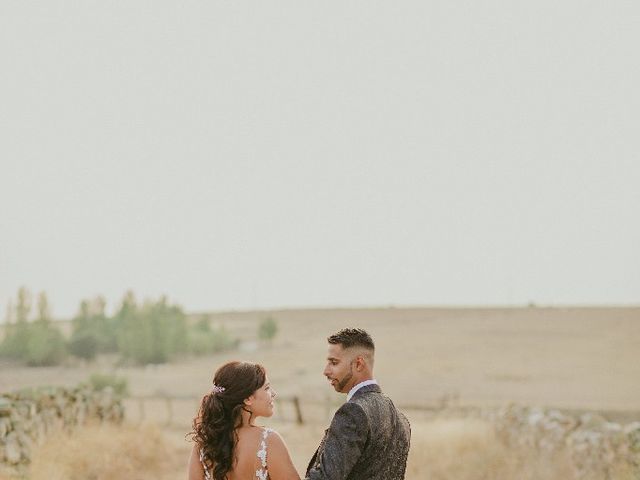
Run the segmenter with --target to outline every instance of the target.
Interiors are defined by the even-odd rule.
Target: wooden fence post
[[[300,425],[304,424],[300,402],[299,397],[295,395],[292,399],[292,400],[296,414],[296,423]]]

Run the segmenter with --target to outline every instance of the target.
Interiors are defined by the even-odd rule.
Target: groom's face
[[[350,390],[354,383],[353,377],[354,373],[353,368],[353,356],[339,344],[329,344],[327,363],[323,373],[337,392],[345,393]]]

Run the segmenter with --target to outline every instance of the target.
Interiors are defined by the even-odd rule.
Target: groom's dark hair
[[[356,346],[358,347],[362,347],[368,350],[374,351],[375,347],[374,343],[370,335],[366,331],[362,329],[346,328],[328,337],[327,341],[330,344],[340,344],[344,349]]]

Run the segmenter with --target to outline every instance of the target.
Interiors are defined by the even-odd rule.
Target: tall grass
[[[172,455],[160,430],[152,427],[135,428],[131,426],[119,427],[102,425],[82,429],[71,435],[64,435],[53,438],[39,448],[34,457],[29,476],[30,480],[111,480],[116,479],[139,480],[152,480],[177,478],[175,472],[171,476],[172,464],[176,460]]]
[[[495,435],[493,425],[485,420],[469,418],[454,418],[452,419],[439,419],[414,425],[412,429],[412,442],[407,471],[407,480],[591,480],[604,480],[599,474],[581,476],[574,470],[569,453],[562,448],[551,455],[543,455],[532,449],[519,449],[504,445]],[[606,480],[636,480],[625,463],[614,466],[612,475]]]
[[[499,472],[503,469],[507,453],[504,447],[497,442],[489,425],[479,421],[458,420],[438,420],[431,422],[413,425],[411,447],[407,471],[407,478],[412,479],[428,478],[434,480],[454,479],[459,480],[469,480],[498,479]]]
[[[594,480],[603,480],[602,475],[580,476],[573,468],[568,452],[562,449],[550,455],[527,449],[506,446],[496,435],[493,424],[486,420],[473,418],[447,418],[421,421],[412,423],[412,441],[407,469],[406,480]],[[116,479],[139,480],[172,480],[185,477],[189,445],[184,441],[183,432],[169,429],[162,430],[150,426],[142,428],[124,425],[119,427],[111,426],[96,426],[79,430],[72,435],[52,438],[35,452],[29,480],[105,480]],[[275,426],[289,444],[294,461],[301,472],[321,437],[321,429],[316,425],[309,424],[302,426],[287,423]],[[606,480],[637,480],[622,464]]]

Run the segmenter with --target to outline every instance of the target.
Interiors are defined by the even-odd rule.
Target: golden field
[[[567,410],[597,410],[621,421],[640,420],[640,308],[557,308],[487,309],[390,308],[382,309],[293,310],[262,312],[236,312],[213,314],[212,318],[242,340],[241,349],[205,358],[183,359],[172,364],[140,368],[119,368],[114,372],[127,378],[133,396],[180,396],[185,398],[172,404],[171,425],[167,425],[167,406],[161,399],[145,401],[144,430],[127,427],[117,430],[89,429],[63,441],[57,439],[42,446],[32,470],[32,480],[40,480],[39,471],[76,471],[80,478],[182,479],[190,446],[184,438],[197,405],[197,398],[209,388],[213,370],[226,360],[239,358],[265,364],[271,381],[281,396],[299,395],[307,423],[300,427],[290,421],[293,417],[289,403],[279,404],[280,413],[264,422],[278,429],[289,445],[297,467],[302,472],[331,416],[323,402],[339,403],[343,397],[333,392],[322,376],[327,335],[345,326],[366,328],[376,340],[376,376],[386,393],[406,412],[412,422],[413,434],[407,479],[544,479],[569,478],[561,455],[551,464],[541,464],[535,456],[509,450],[497,440],[489,424],[479,419],[435,418],[413,407],[437,405],[443,396],[455,396],[461,406],[496,407],[512,402],[525,405],[561,408]],[[114,371],[108,358],[88,365],[74,364],[53,368],[18,368],[4,364],[0,370],[0,391],[45,384],[76,385],[94,371]],[[261,345],[256,341],[258,322],[269,315],[277,319],[279,331],[272,345]],[[107,477],[88,473],[92,451],[102,451],[101,461],[112,469]],[[127,400],[127,415],[131,426],[140,422],[139,401]]]

